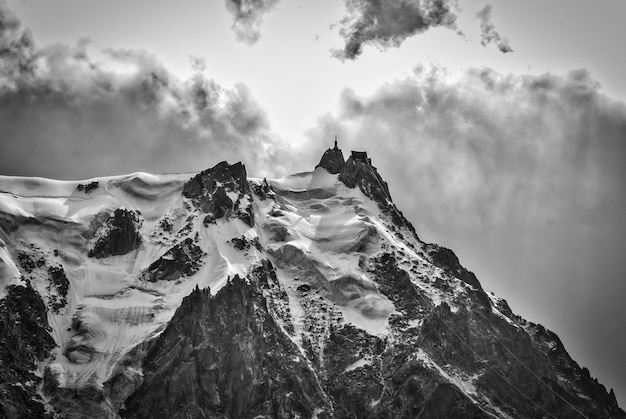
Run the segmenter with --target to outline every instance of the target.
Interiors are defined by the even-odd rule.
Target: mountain
[[[243,165],[223,162],[201,173],[156,175],[141,173],[76,182],[0,176],[0,417],[17,418],[405,418],[626,418],[614,395],[569,356],[556,334],[513,313],[505,301],[483,290],[476,276],[462,266],[452,250],[423,241],[393,202],[388,187],[365,152],[352,152],[347,162],[338,146],[327,150],[315,170],[277,179],[249,178]]]

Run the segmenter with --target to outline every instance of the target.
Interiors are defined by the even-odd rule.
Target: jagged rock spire
[[[384,204],[387,201],[392,202],[391,197],[386,183],[378,173],[375,167],[371,166],[371,161],[366,152],[356,151],[352,151],[350,157],[344,166],[339,176],[339,180],[343,182],[346,186],[353,188],[357,186],[368,196],[376,201]]]
[[[345,161],[341,150],[337,144],[337,136],[335,136],[334,148],[328,148],[323,155],[319,163],[316,167],[321,167],[326,169],[329,173],[334,174],[340,173],[345,165]]]

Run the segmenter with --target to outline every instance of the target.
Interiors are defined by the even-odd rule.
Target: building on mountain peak
[[[337,174],[341,172],[345,164],[345,162],[342,151],[338,147],[337,138],[335,135],[334,148],[328,148],[324,153],[319,163],[316,167],[321,167],[325,169],[332,174]]]

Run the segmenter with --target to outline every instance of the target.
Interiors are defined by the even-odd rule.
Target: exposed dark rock
[[[385,383],[385,390],[381,392],[375,412],[377,417],[390,419],[395,418],[416,418],[428,398],[439,384],[446,381],[439,373],[431,368],[421,360],[412,355],[417,348],[404,342],[399,342],[392,346],[388,345],[381,357],[382,367],[380,373],[381,380]]]
[[[591,418],[599,412],[603,413],[601,417],[622,418],[626,417],[623,410],[619,408],[613,391],[607,393],[605,386],[599,383],[597,379],[591,377],[588,370],[580,367],[578,363],[571,358],[556,334],[538,324],[530,323],[527,329],[531,335],[534,344],[544,350],[557,372],[560,376],[573,378],[570,383],[565,382],[551,383],[554,388],[564,387],[559,393],[578,409]],[[561,401],[561,408],[564,412],[568,412],[573,416],[578,414],[570,405],[557,398],[557,402]],[[579,397],[571,397],[571,395],[586,394],[590,399],[583,399]]]
[[[370,403],[381,395],[383,388],[379,375],[379,368],[377,357],[384,351],[384,342],[380,339],[350,325],[346,325],[340,328],[332,330],[324,350],[324,366],[326,374],[325,386],[333,401],[334,407],[334,417],[340,418],[361,417],[377,417],[377,411]],[[369,359],[361,366],[355,366],[354,363],[365,359]]]
[[[144,365],[144,383],[127,402],[123,417],[141,418],[206,417],[250,418],[260,415],[275,418],[285,418],[294,416],[311,417],[316,408],[328,409],[313,373],[295,345],[281,330],[268,310],[268,304],[256,285],[267,281],[272,265],[266,264],[264,268],[258,269],[246,280],[236,276],[213,297],[208,289],[196,290],[186,297],[170,323],[146,358]]]
[[[19,285],[11,285],[6,288],[7,294],[5,298],[0,301],[0,417],[7,418],[43,418],[47,417],[42,401],[37,392],[37,387],[42,380],[34,374],[37,367],[37,361],[41,361],[48,356],[55,345],[54,341],[50,334],[45,305],[38,293],[29,284],[25,286]]]
[[[494,304],[496,309],[506,316],[511,319],[516,319],[516,320],[520,319],[519,316],[516,316],[511,309],[506,300],[502,299],[498,299],[498,301]]]
[[[120,409],[124,406],[124,402],[136,391],[140,388],[143,380],[141,373],[136,370],[126,369],[113,375],[110,380],[106,383],[109,393],[109,397],[116,411]]]
[[[35,262],[29,254],[24,252],[19,252],[17,256],[19,265],[25,273],[30,273],[38,267],[42,265],[39,261]],[[45,264],[45,261],[42,262]]]
[[[59,374],[51,369],[48,365],[44,368],[43,383],[42,389],[44,394],[49,397],[54,395],[59,387]]]
[[[167,217],[160,220],[159,225],[160,227],[164,232],[171,233],[173,232],[173,225],[171,220]]]
[[[100,388],[92,385],[87,385],[77,388],[59,388],[55,390],[54,395],[50,401],[56,412],[61,412],[57,417],[66,418],[83,418],[106,419],[116,417],[110,406],[107,402],[104,391]]]
[[[67,303],[67,296],[69,285],[69,281],[62,266],[51,266],[48,270],[50,284],[56,289],[56,295],[51,295],[50,307],[56,314],[63,307],[65,307]]]
[[[88,194],[99,187],[99,183],[98,181],[94,181],[87,184],[78,184],[77,189],[79,191],[84,192]]]
[[[338,148],[335,142],[335,147],[327,149],[324,153],[319,163],[316,167],[321,167],[325,169],[332,174],[336,174],[341,172],[345,164],[345,161],[341,149]]]
[[[135,211],[128,210],[124,208],[119,208],[114,211],[113,216],[109,217],[99,232],[101,234],[97,239],[93,248],[88,253],[88,257],[103,258],[119,255],[124,255],[137,248],[141,245],[142,239],[139,230],[141,223],[140,215]]]
[[[375,167],[371,166],[371,159],[368,158],[366,152],[359,152],[353,151],[351,157],[348,159],[340,173],[339,178],[345,185],[351,188],[359,187],[364,194],[379,203],[386,205],[387,201],[392,202],[391,197],[386,183],[378,173]]]
[[[170,281],[174,281],[184,276],[190,276],[196,273],[201,267],[204,253],[200,247],[194,243],[193,239],[188,237],[170,249],[161,257],[150,265],[142,274],[140,279],[155,282],[161,280]]]
[[[419,294],[418,289],[413,285],[407,272],[399,268],[397,262],[392,254],[385,253],[380,256],[372,260],[372,273],[381,293],[388,297],[394,304],[396,310],[401,311],[406,319],[416,319],[423,312],[432,308],[432,303],[428,297]]]
[[[230,165],[224,161],[211,168],[204,171],[195,176],[184,185],[183,196],[190,199],[196,207],[208,215],[205,219],[205,225],[221,218],[233,216],[241,219],[249,225],[253,225],[252,209],[250,205],[242,206],[241,199],[247,196],[248,200],[252,202],[245,167],[241,162]],[[227,192],[235,193],[238,197],[235,202],[229,197]]]
[[[307,284],[302,284],[297,287],[297,291],[303,292],[307,292],[311,290],[311,286]]]
[[[449,274],[474,287],[477,291],[477,297],[484,307],[489,308],[490,306],[490,300],[482,288],[481,284],[473,273],[462,266],[459,261],[455,253],[451,250],[440,245],[431,243],[425,245],[425,249],[430,257],[434,265],[442,269]]]
[[[454,385],[449,383],[443,383],[438,386],[436,390],[432,393],[423,409],[417,417],[419,419],[487,419],[492,417],[485,413],[479,408],[464,394]]]
[[[245,250],[249,249],[250,245],[250,244],[243,235],[242,237],[234,237],[231,241],[232,245],[237,249],[242,251]]]
[[[253,184],[252,186],[252,190],[256,196],[262,200],[264,200],[271,196],[274,192],[270,185],[268,183],[266,178],[264,178],[260,185]]]
[[[482,289],[481,285],[473,273],[464,268],[460,263],[455,253],[451,250],[440,245],[431,243],[425,245],[425,249],[430,257],[434,265],[444,270],[453,276],[456,277],[478,289]]]

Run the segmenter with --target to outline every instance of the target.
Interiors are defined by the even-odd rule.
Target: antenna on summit
[[[337,140],[337,135],[335,135],[334,148],[336,150],[338,149]]]

